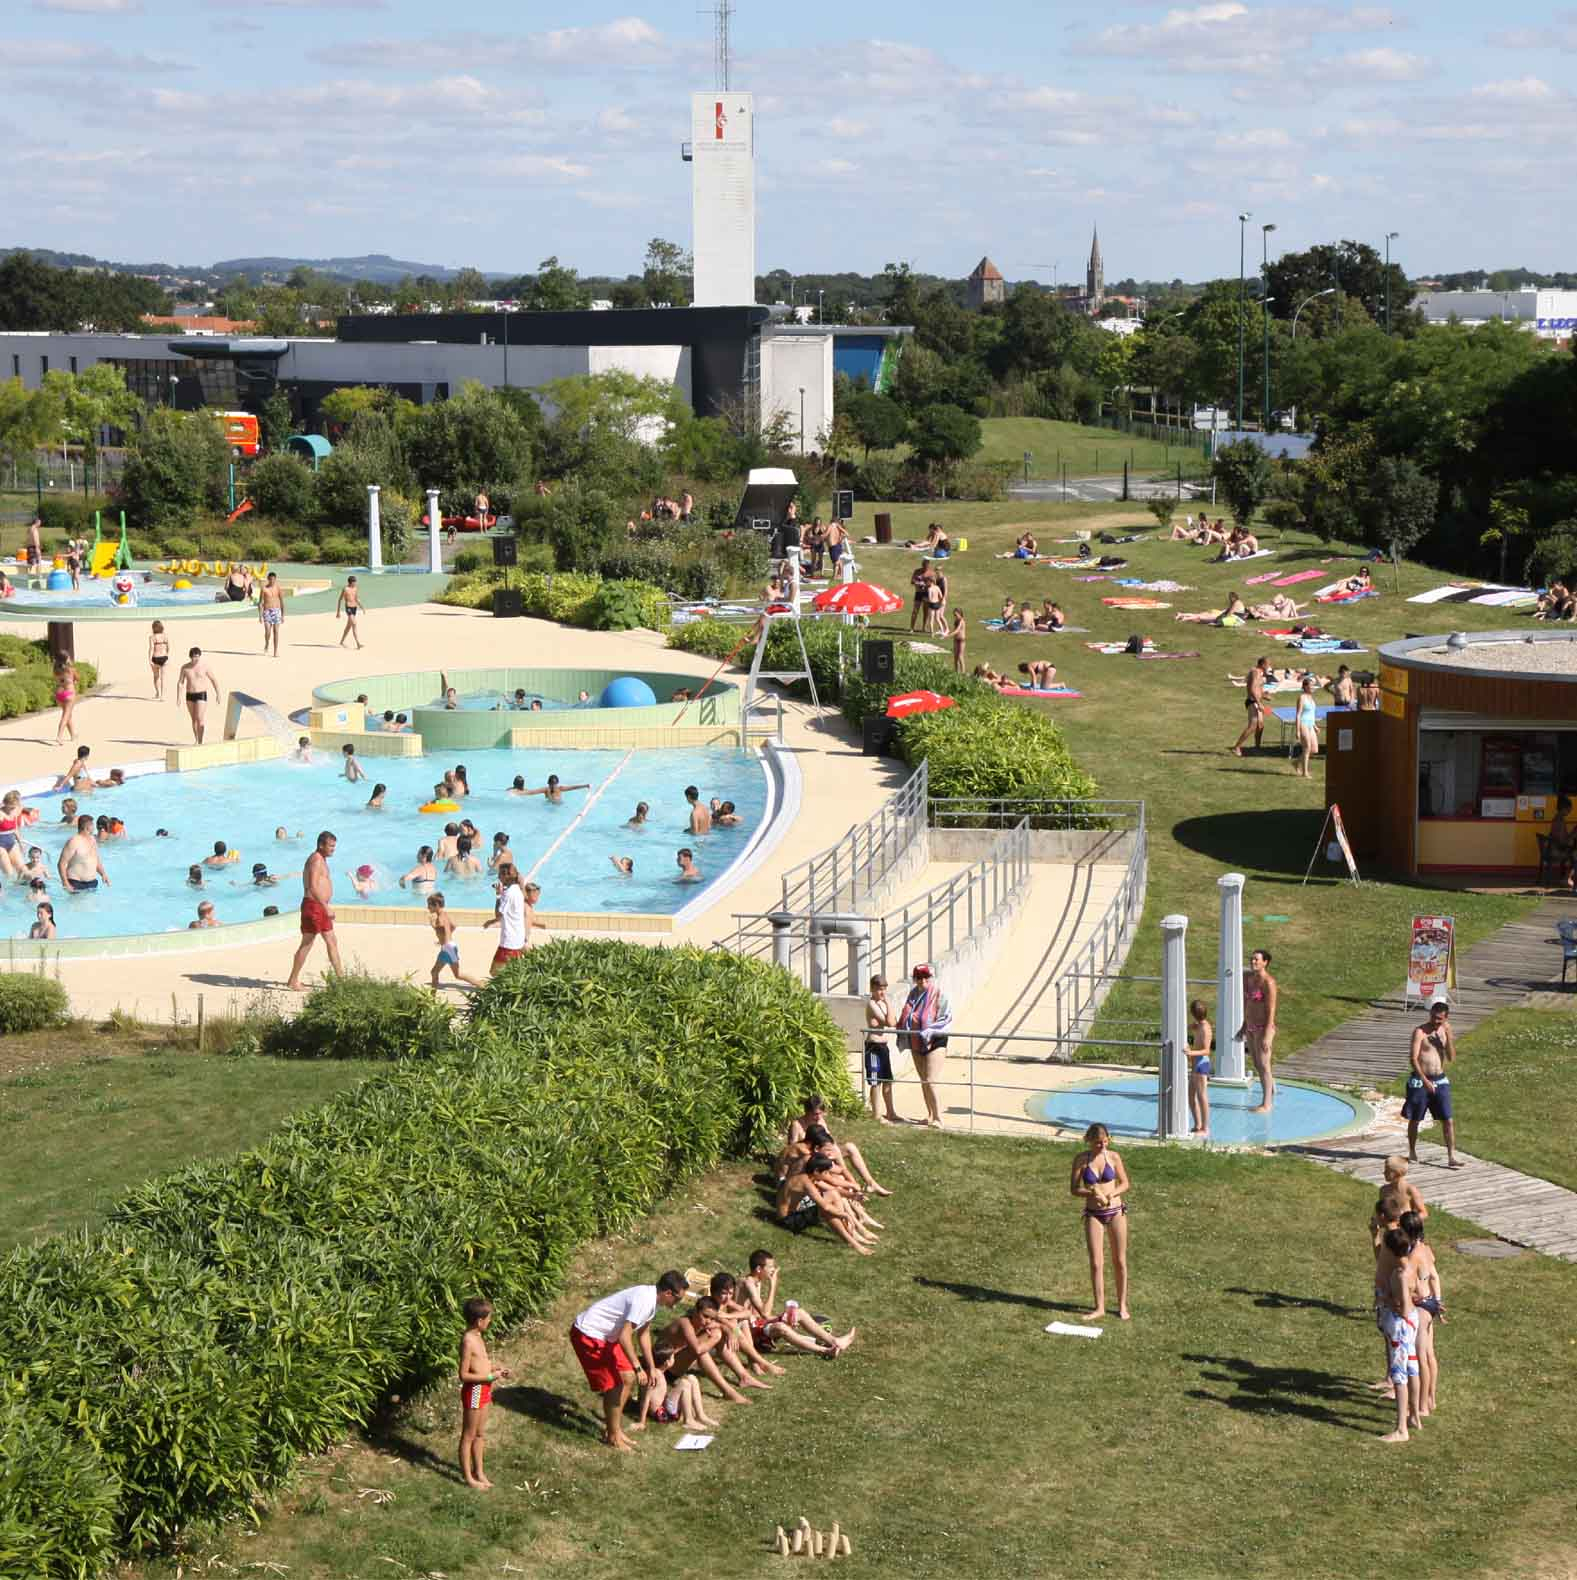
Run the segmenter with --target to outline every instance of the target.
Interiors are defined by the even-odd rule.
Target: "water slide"
[[[88,574],[92,577],[107,576],[116,568],[129,568],[131,561],[127,533],[125,513],[120,511],[120,532],[118,541],[107,540],[103,537],[100,512],[95,511],[95,536],[89,553]]]

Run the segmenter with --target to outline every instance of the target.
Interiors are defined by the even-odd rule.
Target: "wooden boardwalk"
[[[1458,957],[1458,989],[1454,996],[1450,1023],[1459,1037],[1501,1009],[1517,1006],[1531,994],[1559,986],[1560,949],[1555,920],[1575,914],[1570,901],[1547,901],[1523,921],[1511,922]],[[1366,1013],[1340,1025],[1276,1067],[1279,1074],[1329,1085],[1370,1087],[1387,1085],[1401,1075],[1408,1066],[1411,1030],[1425,1017],[1416,1006],[1404,1011],[1399,1000],[1373,1003]]]
[[[1408,1172],[1429,1205],[1480,1225],[1500,1238],[1569,1261],[1577,1261],[1577,1192],[1458,1151],[1462,1169],[1449,1170],[1444,1147],[1419,1141],[1419,1163]],[[1382,1182],[1384,1158],[1393,1153],[1406,1153],[1405,1137],[1393,1133],[1339,1138],[1330,1142],[1281,1147],[1277,1150],[1306,1158],[1379,1187]]]

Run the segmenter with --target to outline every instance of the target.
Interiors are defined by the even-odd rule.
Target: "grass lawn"
[[[548,1319],[492,1348],[516,1380],[498,1387],[488,1426],[491,1494],[468,1492],[453,1470],[458,1412],[451,1385],[392,1408],[373,1434],[309,1464],[249,1536],[192,1536],[185,1572],[205,1566],[220,1539],[225,1560],[270,1573],[322,1577],[542,1574],[743,1577],[775,1572],[768,1543],[777,1524],[843,1522],[859,1573],[884,1577],[1007,1575],[1341,1576],[1366,1572],[1383,1533],[1375,1503],[1387,1485],[1428,1485],[1427,1513],[1407,1521],[1408,1568],[1441,1576],[1570,1574],[1577,1565],[1568,1501],[1551,1472],[1577,1450],[1569,1403],[1574,1369],[1568,1317],[1577,1268],[1545,1258],[1475,1261],[1450,1248],[1472,1229],[1438,1215],[1430,1223],[1453,1314],[1441,1337],[1441,1409],[1415,1445],[1381,1446],[1389,1406],[1366,1388],[1382,1360],[1370,1310],[1369,1187],[1291,1159],[1130,1150],[1134,1319],[1092,1341],[1043,1335],[1049,1320],[1079,1318],[1089,1297],[1081,1228],[1066,1186],[1069,1149],[1031,1141],[957,1139],[863,1127],[860,1138],[895,1197],[880,1204],[889,1231],[876,1257],[857,1260],[818,1229],[796,1239],[763,1222],[749,1170],[724,1170],[681,1194],[630,1238],[589,1247]],[[670,1266],[739,1269],[757,1244],[781,1258],[785,1292],[861,1331],[855,1347],[837,1363],[793,1356],[773,1392],[721,1410],[724,1424],[708,1452],[675,1454],[675,1428],[651,1427],[633,1456],[615,1456],[595,1444],[593,1405],[564,1337],[581,1303]]]
[[[1577,1014],[1537,1009],[1511,1009],[1496,1014],[1460,1040],[1451,1073],[1459,1146],[1470,1153],[1577,1190],[1577,1092],[1573,1086],[1573,1060],[1577,1053]],[[1425,1139],[1439,1141],[1438,1125],[1424,1132]],[[1406,1079],[1395,1082],[1394,1093],[1402,1096]]]
[[[1174,444],[1127,435],[1100,427],[1040,418],[982,418],[982,447],[975,460],[1010,461],[1021,470],[1025,450],[1032,453],[1030,476],[1042,479],[1059,477],[1065,463],[1070,477],[1121,472],[1126,461],[1140,476],[1173,471],[1180,462],[1186,477],[1207,463],[1204,449],[1187,444]],[[899,457],[909,453],[906,445],[881,454]]]
[[[1150,975],[1159,970],[1159,918],[1173,911],[1189,915],[1190,974],[1214,976],[1218,877],[1230,869],[1246,873],[1247,947],[1269,947],[1282,992],[1278,1049],[1289,1053],[1403,983],[1411,915],[1440,907],[1441,891],[1409,881],[1367,882],[1356,890],[1320,862],[1307,888],[1301,883],[1324,816],[1322,759],[1309,780],[1294,777],[1272,726],[1264,749],[1239,760],[1228,752],[1244,721],[1243,692],[1226,681],[1280,646],[1250,627],[1222,629],[1175,622],[1175,611],[1219,608],[1232,587],[1254,602],[1269,588],[1244,586],[1243,575],[1316,570],[1328,581],[1355,568],[1352,551],[1293,534],[1276,543],[1276,557],[1237,566],[1209,565],[1206,550],[1158,541],[1121,547],[1129,566],[1116,575],[1183,582],[1191,592],[1154,594],[1172,607],[1143,613],[1108,609],[1100,599],[1128,591],[1106,582],[1080,582],[1078,572],[997,559],[1026,523],[1034,525],[1043,553],[1077,527],[1134,530],[1155,524],[1141,506],[1003,504],[890,506],[895,538],[923,537],[927,521],[941,519],[971,547],[947,562],[952,602],[969,616],[968,663],[985,659],[1006,672],[1027,658],[1051,658],[1084,700],[1020,704],[1049,710],[1106,796],[1146,800],[1151,836],[1147,913],[1129,970]],[[1313,605],[1316,624],[1369,648],[1351,666],[1377,665],[1376,645],[1404,634],[1526,625],[1527,617],[1465,605],[1409,605],[1404,598],[1450,578],[1421,566],[1403,565],[1398,596],[1389,567],[1376,567],[1383,595],[1349,607]],[[995,615],[1008,592],[1020,601],[1054,597],[1083,635],[1028,636],[987,632],[980,622]],[[1527,910],[1527,898],[1452,894],[1461,948]],[[862,575],[906,595],[915,557],[899,548],[861,546]],[[1199,659],[1163,662],[1092,653],[1085,641],[1125,639],[1132,631],[1150,634],[1161,650],[1198,651]],[[1157,994],[1136,988],[1113,994],[1107,1024],[1126,1016],[1153,1023]],[[855,539],[873,532],[873,505],[856,510]],[[1287,591],[1305,597],[1325,581],[1311,580]],[[1321,659],[1315,668],[1329,674],[1340,659]],[[906,615],[890,631],[906,637]]]
[[[95,1222],[122,1190],[187,1163],[246,1148],[262,1140],[292,1112],[317,1105],[372,1073],[368,1061],[299,1061],[178,1051],[152,1040],[143,1051],[110,1053],[111,1036],[77,1027],[69,1035],[0,1038],[0,1242],[0,1250]]]

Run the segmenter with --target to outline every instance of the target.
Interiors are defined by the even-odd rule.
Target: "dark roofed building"
[[[970,306],[977,309],[992,303],[1002,303],[1005,299],[1005,279],[989,257],[983,257],[968,278],[968,297]]]

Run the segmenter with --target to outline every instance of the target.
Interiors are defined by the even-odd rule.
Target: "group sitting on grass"
[[[856,1143],[838,1144],[826,1126],[826,1103],[815,1093],[807,1099],[805,1111],[790,1125],[784,1148],[776,1162],[774,1173],[776,1184],[775,1213],[778,1222],[798,1232],[819,1221],[859,1255],[870,1255],[884,1226],[864,1206],[868,1197],[892,1194],[875,1180]]]
[[[1065,624],[1065,616],[1059,604],[1049,598],[1043,599],[1041,611],[1035,612],[1027,601],[1016,604],[1012,596],[1004,597],[999,619],[1002,630],[1012,632],[1052,632],[1062,630]]]
[[[1276,620],[1288,620],[1302,617],[1302,607],[1286,593],[1277,593],[1269,601],[1249,606],[1237,591],[1231,591],[1222,609],[1178,613],[1173,616],[1176,621],[1226,626],[1251,621]]]

